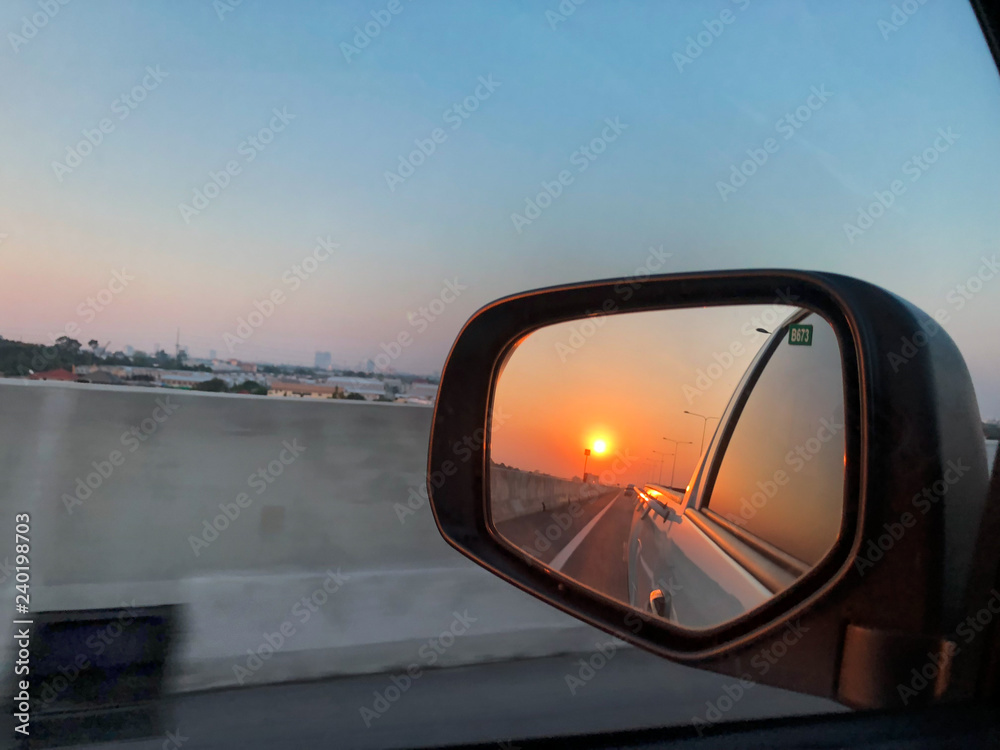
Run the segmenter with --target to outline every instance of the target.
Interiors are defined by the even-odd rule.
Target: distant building
[[[213,360],[217,358],[217,351],[214,349],[210,349],[209,352],[209,359]]]
[[[431,402],[435,402],[438,389],[437,385],[423,381],[416,381],[411,384],[402,395],[407,398],[421,399]]]
[[[133,349],[135,348],[130,345],[126,345],[125,350],[125,352],[126,356],[130,357],[134,355],[135,350]]]
[[[365,367],[366,371],[370,374],[374,373],[375,368],[375,364],[372,359],[368,359]]]
[[[105,376],[96,374],[99,372],[109,374],[123,380],[133,380],[137,378],[147,381],[156,382],[163,371],[154,367],[141,367],[118,365],[76,365],[73,370],[79,378],[92,382],[99,382],[93,379],[92,375],[99,379]]]
[[[214,378],[222,379],[230,388],[250,379],[267,386],[267,376],[253,372],[248,373],[236,368],[223,372],[212,372],[181,370],[170,370],[152,367],[140,367],[116,365],[79,365],[74,367],[77,378],[84,382],[103,383],[113,383],[117,380],[126,385],[148,385],[190,388]]]
[[[220,373],[257,373],[257,365],[253,363],[244,362],[234,359],[228,360],[213,360],[211,365],[213,372]]]
[[[159,374],[159,382],[166,386],[190,388],[212,379],[217,376],[213,373],[197,371],[161,371]]]
[[[35,380],[77,381],[77,376],[73,373],[65,369],[59,368],[57,369],[34,373],[28,376],[28,379]]]
[[[341,398],[344,394],[344,390],[338,386],[284,381],[275,381],[269,387],[268,396],[289,397],[332,398]]]
[[[79,382],[98,384],[115,385],[125,385],[126,381],[114,373],[104,370],[95,370],[87,374],[79,374],[78,377]]]
[[[368,400],[374,400],[387,394],[385,383],[377,379],[373,378],[342,376],[333,376],[326,379],[325,384],[342,388],[347,393],[355,393],[363,396]]]
[[[330,352],[323,352],[317,351],[315,354],[314,362],[315,369],[328,370],[331,368],[332,362],[332,356]]]

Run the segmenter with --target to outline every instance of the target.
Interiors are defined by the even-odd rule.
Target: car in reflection
[[[740,380],[684,493],[655,483],[638,486],[627,549],[629,603],[688,628],[705,629],[728,622],[768,601],[817,564],[832,547],[840,531],[845,480],[844,388],[840,347],[834,329],[819,315],[803,310],[793,314],[770,335]]]

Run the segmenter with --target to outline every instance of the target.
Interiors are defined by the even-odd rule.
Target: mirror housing
[[[765,270],[672,275],[642,280],[617,279],[538,290],[502,299],[481,309],[466,323],[451,351],[442,375],[430,439],[428,491],[436,522],[446,541],[479,565],[564,612],[673,661],[866,708],[888,707],[960,696],[968,681],[955,679],[972,650],[955,650],[952,633],[964,613],[989,599],[987,582],[966,586],[978,547],[968,542],[984,512],[988,481],[979,410],[969,373],[958,349],[936,321],[905,301],[869,283],[836,274]],[[807,308],[823,316],[836,331],[842,353],[845,385],[846,485],[843,527],[833,550],[794,586],[740,618],[705,631],[682,630],[664,619],[642,614],[557,575],[509,544],[496,531],[489,513],[488,436],[503,414],[492,414],[492,396],[501,365],[516,342],[541,327],[582,318],[628,312],[739,304],[777,303]],[[930,660],[937,670],[931,686],[916,690],[899,690]]]

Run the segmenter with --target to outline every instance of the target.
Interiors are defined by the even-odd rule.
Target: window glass
[[[15,620],[15,518],[31,516],[31,609],[52,612],[168,607],[179,617],[164,694],[181,696],[180,730],[196,746],[280,747],[320,735],[337,747],[482,743],[540,736],[837,710],[832,702],[758,686],[730,703],[732,680],[624,648],[591,678],[566,651],[595,648],[598,636],[465,561],[440,538],[426,496],[427,448],[438,377],[452,342],[471,313],[499,297],[557,284],[627,276],[620,299],[634,295],[649,275],[747,268],[800,268],[851,275],[890,289],[940,320],[967,360],[984,420],[1000,419],[1000,244],[1000,75],[966,0],[506,0],[3,0],[0,20],[0,540],[0,615]],[[762,380],[759,396],[780,412],[764,417],[753,401],[745,418],[770,419],[774,444],[734,447],[730,461],[758,459],[769,468],[723,466],[713,506],[796,556],[814,557],[830,537],[778,533],[797,511],[789,483],[751,519],[740,518],[740,502],[831,414],[832,391],[802,392],[791,368]],[[663,423],[658,454],[622,455],[649,476],[681,487],[766,329],[778,324],[742,321],[723,348],[675,366],[690,372],[681,412]],[[79,659],[114,659],[132,640],[101,635],[65,652],[31,688],[63,684]],[[78,690],[102,683],[87,676],[52,692],[46,710],[67,715],[91,699]],[[597,393],[626,394],[622,371],[646,366],[634,356],[608,362]],[[833,440],[802,471],[835,473]],[[260,692],[300,680],[303,692],[274,701]],[[775,358],[823,354],[819,325],[812,352],[784,347]],[[429,705],[452,706],[455,719],[428,723]],[[455,461],[465,461],[484,436],[454,446]],[[215,690],[233,688],[233,710],[219,711]],[[589,338],[584,327],[563,354],[572,359]],[[130,610],[106,626],[149,622]],[[904,361],[920,348],[905,340],[897,350]],[[332,702],[326,679],[340,675]],[[51,693],[32,693],[38,711]]]
[[[782,332],[778,346],[767,360],[737,419],[721,460],[708,503],[710,509],[755,536],[806,563],[815,564],[831,548],[840,530],[844,488],[845,448],[843,377],[840,348],[833,328],[818,315],[811,315]]]

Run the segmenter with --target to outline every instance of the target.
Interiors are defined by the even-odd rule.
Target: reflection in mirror
[[[722,625],[767,602],[815,566],[833,548],[842,524],[845,467],[844,388],[840,349],[834,329],[817,313],[777,304],[652,311],[586,318],[543,328],[521,339],[505,363],[494,390],[489,451],[489,502],[494,528],[508,542],[554,571],[591,589],[695,631]]]

